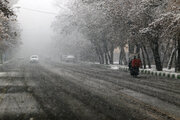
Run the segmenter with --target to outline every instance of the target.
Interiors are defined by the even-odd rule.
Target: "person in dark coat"
[[[135,55],[134,58],[132,61],[132,67],[133,75],[139,75],[139,68],[141,67],[142,63],[139,55],[137,59]]]
[[[139,55],[138,56],[137,61],[136,65],[137,64],[136,66],[139,68],[142,67],[142,62]]]

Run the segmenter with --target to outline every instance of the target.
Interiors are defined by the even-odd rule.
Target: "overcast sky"
[[[22,30],[22,41],[23,43],[21,52],[27,52],[28,56],[30,54],[39,54],[39,52],[43,50],[52,40],[51,37],[53,33],[52,28],[51,30],[51,25],[53,21],[55,16],[57,15],[60,10],[55,6],[55,2],[52,0],[19,0],[18,4],[15,6],[19,6],[21,7],[17,12],[18,16],[18,20]],[[37,12],[40,11],[46,11],[54,14],[45,13]],[[33,10],[37,10],[38,11],[33,11]]]

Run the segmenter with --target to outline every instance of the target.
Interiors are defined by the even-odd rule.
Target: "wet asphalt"
[[[173,79],[155,77],[153,76],[141,75],[137,78],[133,78],[126,72],[118,70],[111,70],[108,66],[80,63],[44,63],[32,64],[24,62],[19,63],[9,63],[0,67],[0,71],[4,74],[0,76],[0,120],[180,120],[180,81]]]

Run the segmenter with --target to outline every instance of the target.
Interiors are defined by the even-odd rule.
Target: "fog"
[[[40,54],[44,54],[44,55],[48,54],[48,47],[51,43],[52,41],[53,30],[51,29],[51,25],[56,15],[58,14],[59,10],[55,5],[55,2],[52,0],[19,0],[18,4],[14,5],[20,7],[18,10],[16,10],[18,18],[18,23],[19,23],[22,30],[21,36],[22,42],[22,44],[18,53],[20,57],[27,57],[33,54],[39,55]]]

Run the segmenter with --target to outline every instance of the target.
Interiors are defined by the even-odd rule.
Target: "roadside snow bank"
[[[140,73],[145,74],[147,74],[155,76],[166,77],[171,78],[180,79],[180,73],[173,72],[176,70],[174,68],[169,70],[165,68],[164,67],[163,71],[156,71],[154,67],[151,69],[140,69]],[[128,66],[118,65],[109,65],[110,69],[115,70],[119,70],[120,69],[128,72],[129,70]]]

